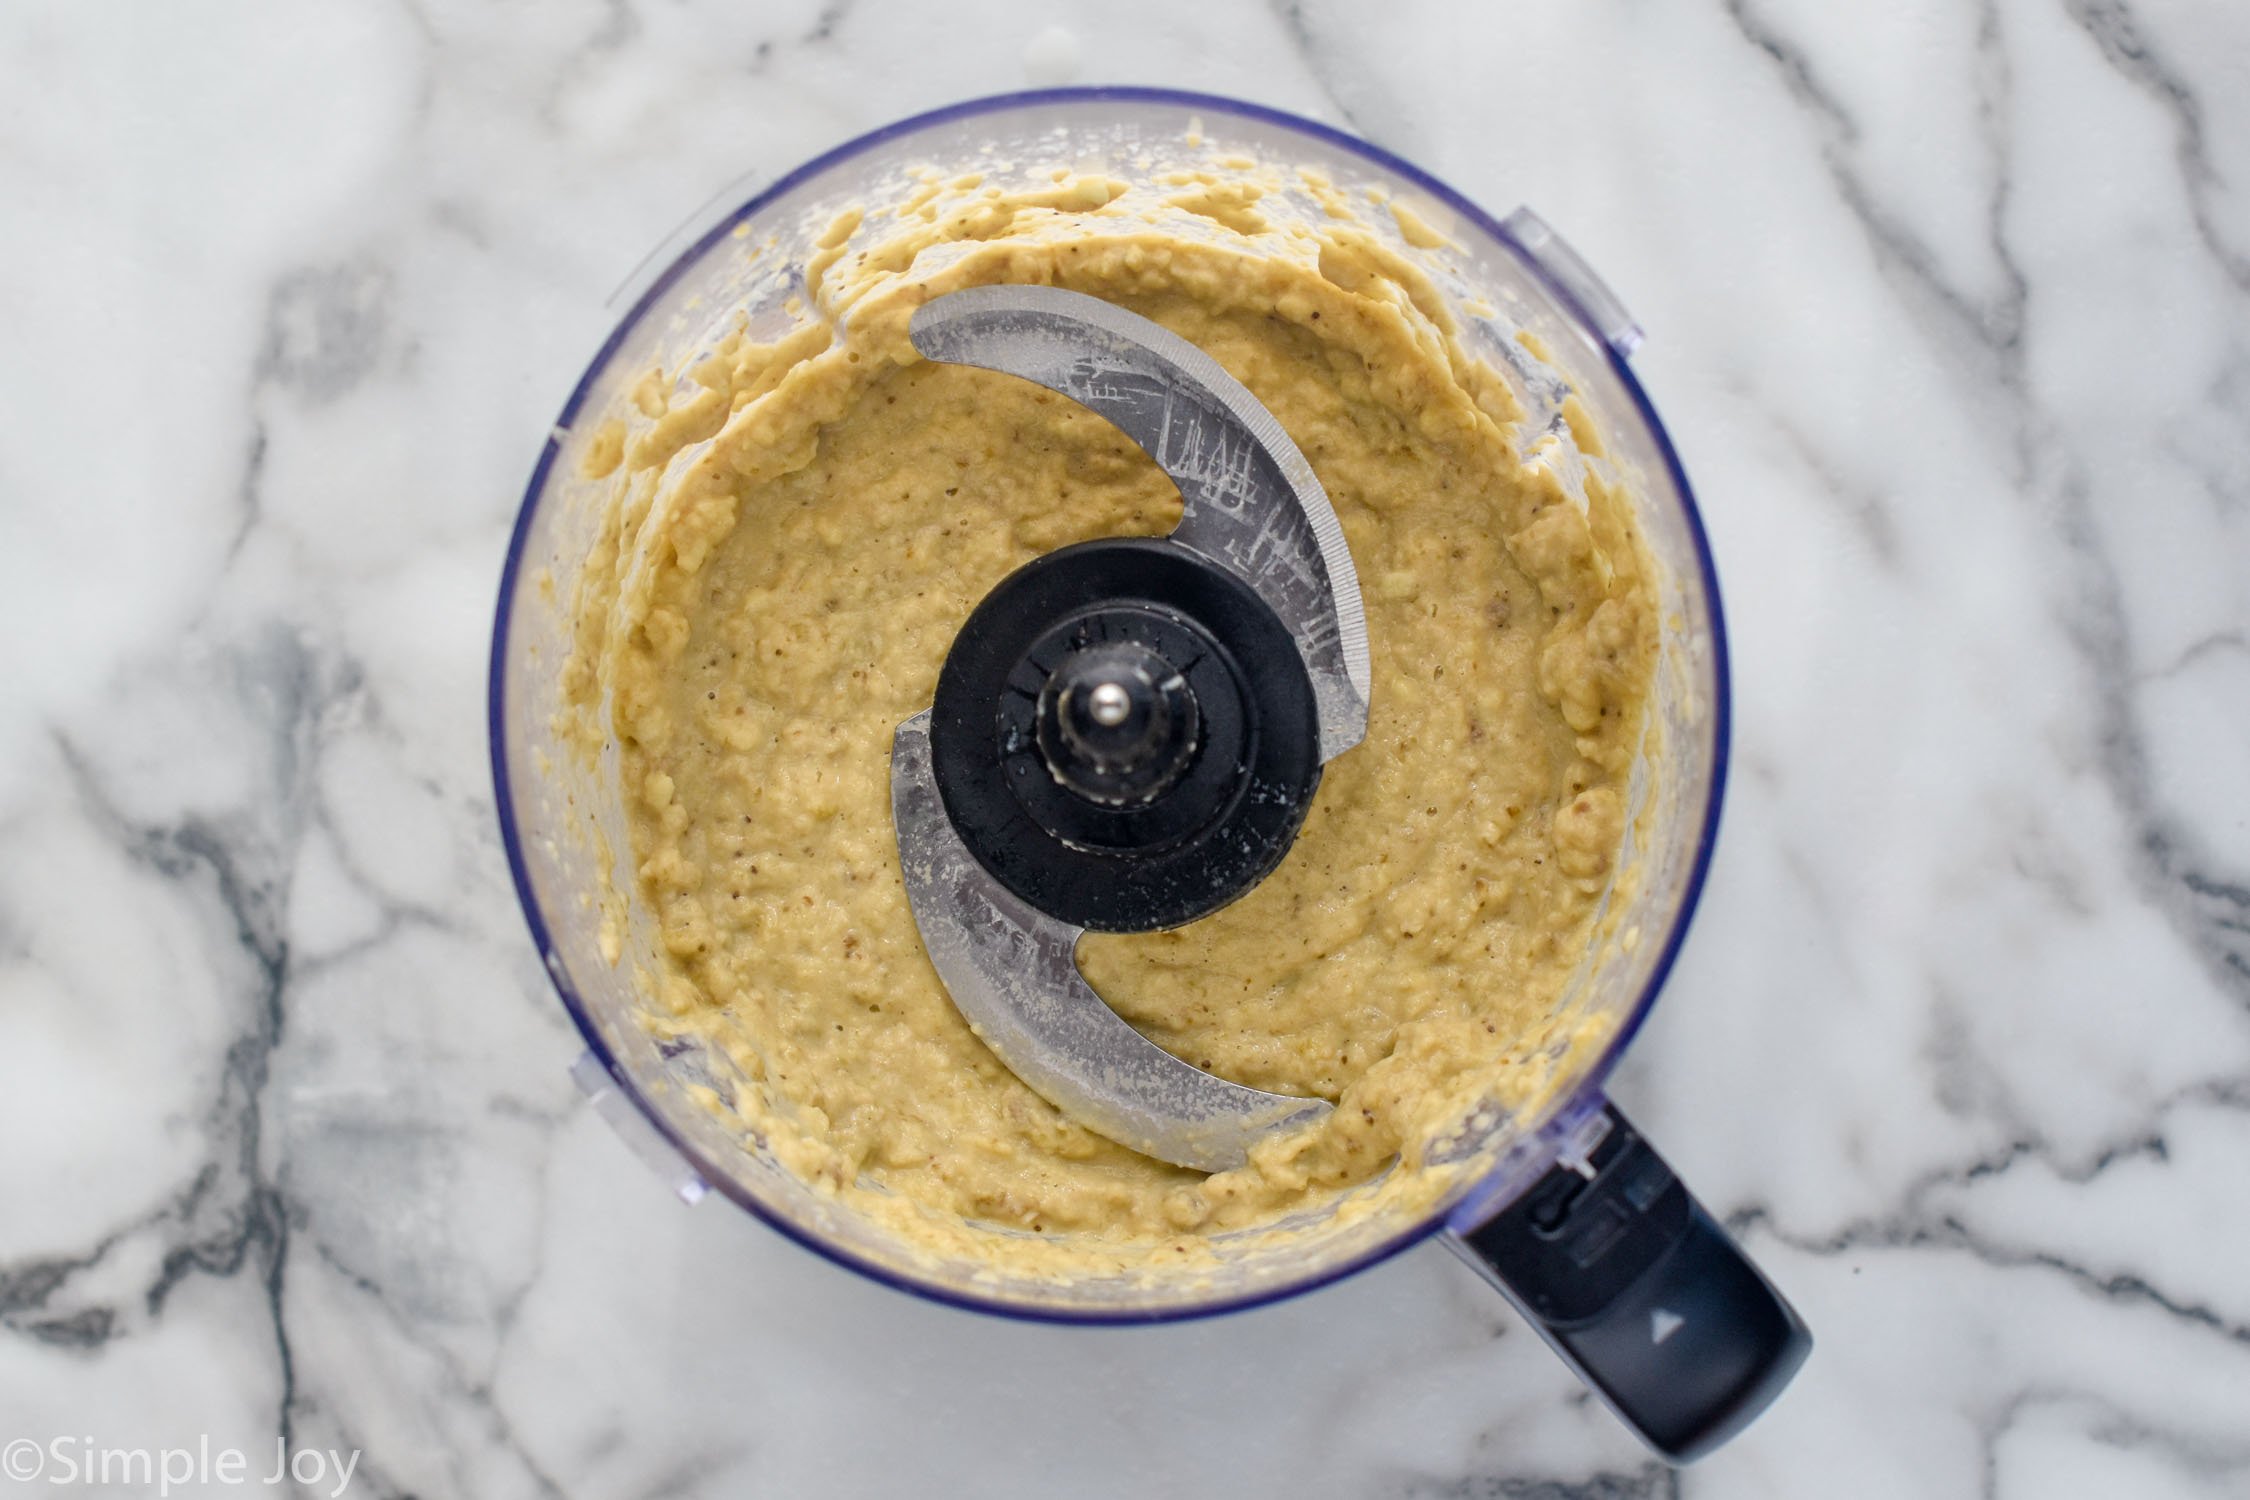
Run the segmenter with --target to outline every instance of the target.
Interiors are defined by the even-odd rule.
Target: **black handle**
[[[1605,1105],[1606,1132],[1577,1165],[1559,1164],[1486,1224],[1447,1237],[1456,1251],[1516,1304],[1566,1360],[1652,1448],[1672,1463],[1690,1463],[1729,1440],[1784,1389],[1811,1349],[1811,1335],[1795,1311],[1614,1106]],[[1582,1141],[1602,1129],[1591,1121]]]

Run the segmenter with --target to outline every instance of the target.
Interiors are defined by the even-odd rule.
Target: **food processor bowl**
[[[820,1254],[902,1288],[972,1309],[1073,1322],[1137,1322],[1217,1314],[1312,1289],[1437,1234],[1497,1282],[1659,1451],[1683,1459],[1723,1439],[1767,1401],[1804,1355],[1802,1327],[1605,1098],[1602,1085],[1649,1010],[1682,943],[1711,855],[1728,763],[1727,648],[1710,548],[1674,449],[1627,361],[1641,334],[1589,269],[1529,211],[1498,219],[1410,164],[1326,126],[1234,100],[1143,89],[1101,88],[1023,94],[973,101],[884,127],[819,157],[682,236],[685,248],[663,255],[569,397],[538,459],[507,553],[490,667],[491,750],[505,848],[539,955],[587,1045],[577,1073],[600,1109],[692,1199],[713,1189]],[[794,1175],[759,1137],[709,1101],[736,1086],[732,1063],[693,1044],[656,1043],[637,1019],[657,945],[651,916],[639,906],[614,758],[593,764],[559,736],[575,577],[596,541],[610,489],[580,472],[582,445],[648,369],[681,370],[740,317],[756,340],[776,340],[806,319],[805,272],[829,226],[845,209],[900,200],[924,168],[1010,185],[1065,167],[1139,181],[1182,167],[1221,171],[1244,161],[1311,174],[1259,202],[1262,215],[1320,220],[1315,185],[1407,211],[1365,215],[1366,228],[1430,278],[1470,352],[1502,371],[1522,408],[1517,442],[1576,488],[1595,473],[1630,497],[1655,572],[1662,636],[1620,875],[1545,1048],[1434,1154],[1448,1187],[1430,1206],[1405,1216],[1367,1205],[1367,1189],[1269,1232],[1213,1237],[1214,1262],[1173,1277],[1137,1269],[1059,1280],[1021,1274],[992,1259],[932,1257]],[[1729,1273],[1727,1255],[1746,1272],[1712,1305],[1687,1306],[1683,1268],[1705,1295]],[[1746,1352],[1736,1334],[1761,1289],[1771,1300]],[[1683,1380],[1702,1388],[1685,1417],[1660,1411]],[[1596,1300],[1588,1276],[1621,1282]]]

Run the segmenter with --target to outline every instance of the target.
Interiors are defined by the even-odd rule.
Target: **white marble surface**
[[[1268,1495],[2018,1497],[2250,1496],[2250,10],[2234,0],[1587,0],[1578,4],[679,3],[16,4],[0,15],[0,1152],[0,1440],[81,1435],[103,1447],[232,1446],[360,1450],[353,1495]],[[1115,1333],[1013,1325],[931,1307],[832,1269],[718,1202],[682,1208],[580,1103],[564,1072],[578,1046],[533,961],[496,846],[480,695],[491,593],[524,472],[636,260],[699,204],[911,109],[1028,84],[1109,79],[1231,91],[1356,128],[1498,208],[1531,201],[1602,267],[1653,335],[1640,363],[1706,499],[1736,634],[1741,758],[1713,884],[1684,963],[1616,1091],[1802,1306],[1821,1341],[1798,1385],[1742,1441],[1681,1476],[1656,1467],[1472,1276],[1432,1246],[1313,1297],[1215,1323]]]

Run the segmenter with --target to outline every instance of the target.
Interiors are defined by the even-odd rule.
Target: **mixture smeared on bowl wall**
[[[1295,178],[1327,205],[1325,223],[1270,223],[1260,209],[1262,168],[1172,175],[1142,186],[1062,171],[1033,192],[932,177],[907,201],[839,219],[807,271],[803,327],[767,344],[737,328],[686,370],[655,371],[582,443],[584,471],[614,487],[605,537],[580,576],[567,687],[579,742],[618,751],[642,902],[662,932],[646,1025],[729,1056],[747,1081],[722,1103],[791,1167],[929,1245],[1091,1266],[1274,1220],[1385,1173],[1406,1193],[1426,1147],[1551,1036],[1556,1001],[1584,955],[1615,871],[1657,646],[1653,580],[1625,498],[1596,477],[1566,484],[1497,372],[1466,352],[1439,294],[1362,216],[1390,213],[1409,244],[1436,234],[1406,212]],[[1164,1048],[1229,1080],[1337,1103],[1321,1125],[1262,1143],[1247,1167],[1209,1177],[1149,1160],[1080,1127],[1016,1079],[972,1034],[928,964],[902,887],[889,805],[892,734],[929,702],[944,654],[971,607],[1011,570],[1068,542],[1171,529],[1179,497],[1151,460],[1095,415],[1024,380],[917,357],[906,336],[913,308],[945,291],[986,282],[1046,282],[1107,299],[1161,323],[1212,355],[1272,411],[1311,463],[1342,521],[1364,591],[1374,679],[1367,741],[1330,764],[1299,840],[1276,872],[1233,906],[1171,933],[1086,938],[1081,968],[1107,1002]]]

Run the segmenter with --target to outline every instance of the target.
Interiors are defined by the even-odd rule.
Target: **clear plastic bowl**
[[[1702,883],[1719,815],[1728,744],[1727,666],[1718,595],[1705,534],[1669,439],[1626,361],[1640,334],[1582,263],[1531,214],[1499,220],[1410,164],[1325,126],[1238,101],[1139,88],[1028,93],[974,101],[887,126],[813,160],[718,219],[655,275],[579,380],[537,462],[507,554],[490,666],[490,743],[505,847],[530,928],[550,976],[589,1048],[578,1072],[629,1136],[673,1166],[686,1196],[713,1188],[799,1242],[882,1281],[950,1303],[1020,1316],[1087,1322],[1180,1319],[1254,1305],[1339,1279],[1441,1229],[1470,1230],[1516,1198],[1603,1115],[1602,1084],[1652,1004],[1680,945]],[[1450,240],[1427,250],[1392,232],[1390,247],[1429,270],[1475,349],[1508,374],[1526,413],[1522,438],[1556,438],[1560,465],[1599,464],[1631,495],[1660,579],[1663,641],[1651,712],[1657,730],[1632,779],[1644,842],[1628,847],[1625,903],[1564,1000],[1567,1014],[1608,1029],[1604,1045],[1552,1052],[1543,1109],[1484,1112],[1449,1156],[1465,1165],[1451,1191],[1427,1213],[1310,1213],[1286,1235],[1220,1239],[1221,1266],[1174,1278],[1133,1272],[1061,1282],[1020,1278],[985,1260],[932,1261],[799,1179],[726,1118],[687,1097],[692,1087],[730,1088],[726,1064],[692,1047],[659,1049],[636,1021],[635,957],[654,951],[648,918],[616,895],[634,889],[615,768],[585,766],[554,737],[574,577],[595,536],[608,487],[578,477],[573,430],[599,421],[652,364],[676,370],[741,311],[758,338],[779,336],[804,316],[798,296],[813,239],[845,207],[896,200],[915,169],[978,170],[1001,182],[1066,165],[1128,178],[1233,156],[1315,171],[1349,193],[1386,193]],[[1574,393],[1600,435],[1601,457],[1580,455],[1560,415]],[[604,956],[604,912],[624,904],[623,963]],[[1261,214],[1319,213],[1309,198],[1260,201]],[[1518,334],[1535,335],[1544,358],[1532,358]]]

